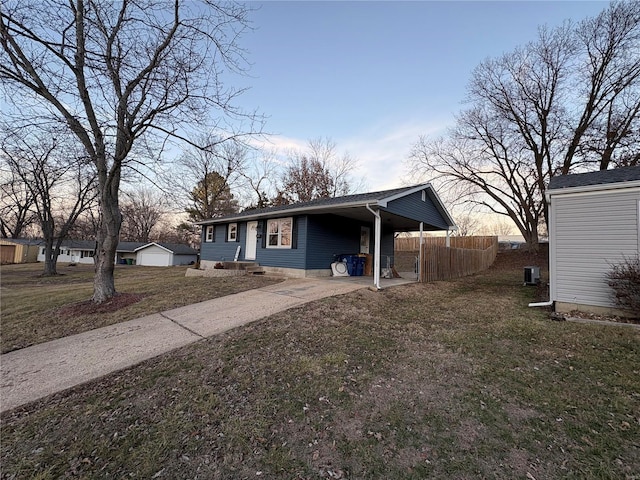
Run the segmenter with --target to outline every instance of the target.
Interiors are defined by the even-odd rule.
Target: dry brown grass
[[[496,478],[501,479],[638,479],[640,470],[640,334],[635,329],[551,322],[544,311],[526,308],[536,290],[522,285],[521,262],[515,257],[503,257],[501,262],[484,274],[457,281],[395,287],[378,293],[365,290],[304,305],[174,352],[3,415],[2,456],[3,478],[77,478],[346,479]]]
[[[150,314],[270,284],[275,280],[257,277],[210,278],[202,277],[185,277],[186,267],[159,267],[117,266],[115,275],[118,292],[137,296],[140,300],[117,309],[108,308],[101,312],[90,309],[83,303],[92,296],[93,284],[93,266],[59,266],[60,277],[41,277],[42,264],[2,265],[1,344],[3,353],[35,344],[136,318]]]

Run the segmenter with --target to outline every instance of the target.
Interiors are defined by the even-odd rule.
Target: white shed
[[[144,266],[164,266],[187,265],[197,262],[197,251],[189,246],[180,244],[169,244],[152,242],[136,249],[136,264]]]
[[[606,280],[606,275],[614,264],[622,263],[625,258],[634,257],[640,253],[640,166],[587,173],[559,176],[551,179],[546,195],[549,206],[549,251],[550,299],[555,302],[555,311],[564,312],[580,310],[596,313],[609,313],[615,306],[613,291]]]

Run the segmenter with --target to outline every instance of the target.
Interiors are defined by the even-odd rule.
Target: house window
[[[228,225],[227,236],[227,241],[232,242],[238,241],[237,240],[237,223],[232,223]]]
[[[268,220],[267,225],[267,248],[291,248],[292,228],[292,217]]]
[[[94,252],[90,250],[82,250],[81,253],[80,258],[87,258],[92,257],[94,256]]]
[[[426,191],[424,190],[422,190],[422,196],[421,198],[423,202],[426,202]]]
[[[214,226],[212,225],[208,225],[210,226],[206,226],[205,233],[205,242],[213,242],[214,240]]]

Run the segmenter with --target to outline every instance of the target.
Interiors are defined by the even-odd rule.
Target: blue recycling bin
[[[366,259],[366,257],[359,256],[355,256],[356,263],[355,274],[357,276],[362,276],[364,275],[364,271]]]
[[[351,276],[364,276],[364,269],[366,258],[358,255],[342,255],[341,258],[346,264],[348,273]]]

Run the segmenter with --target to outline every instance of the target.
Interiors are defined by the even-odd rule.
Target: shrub
[[[628,309],[636,315],[640,315],[640,256],[628,258],[626,256],[621,264],[613,265],[611,270],[607,273],[606,277],[609,285],[613,288],[616,302],[621,308]]]

